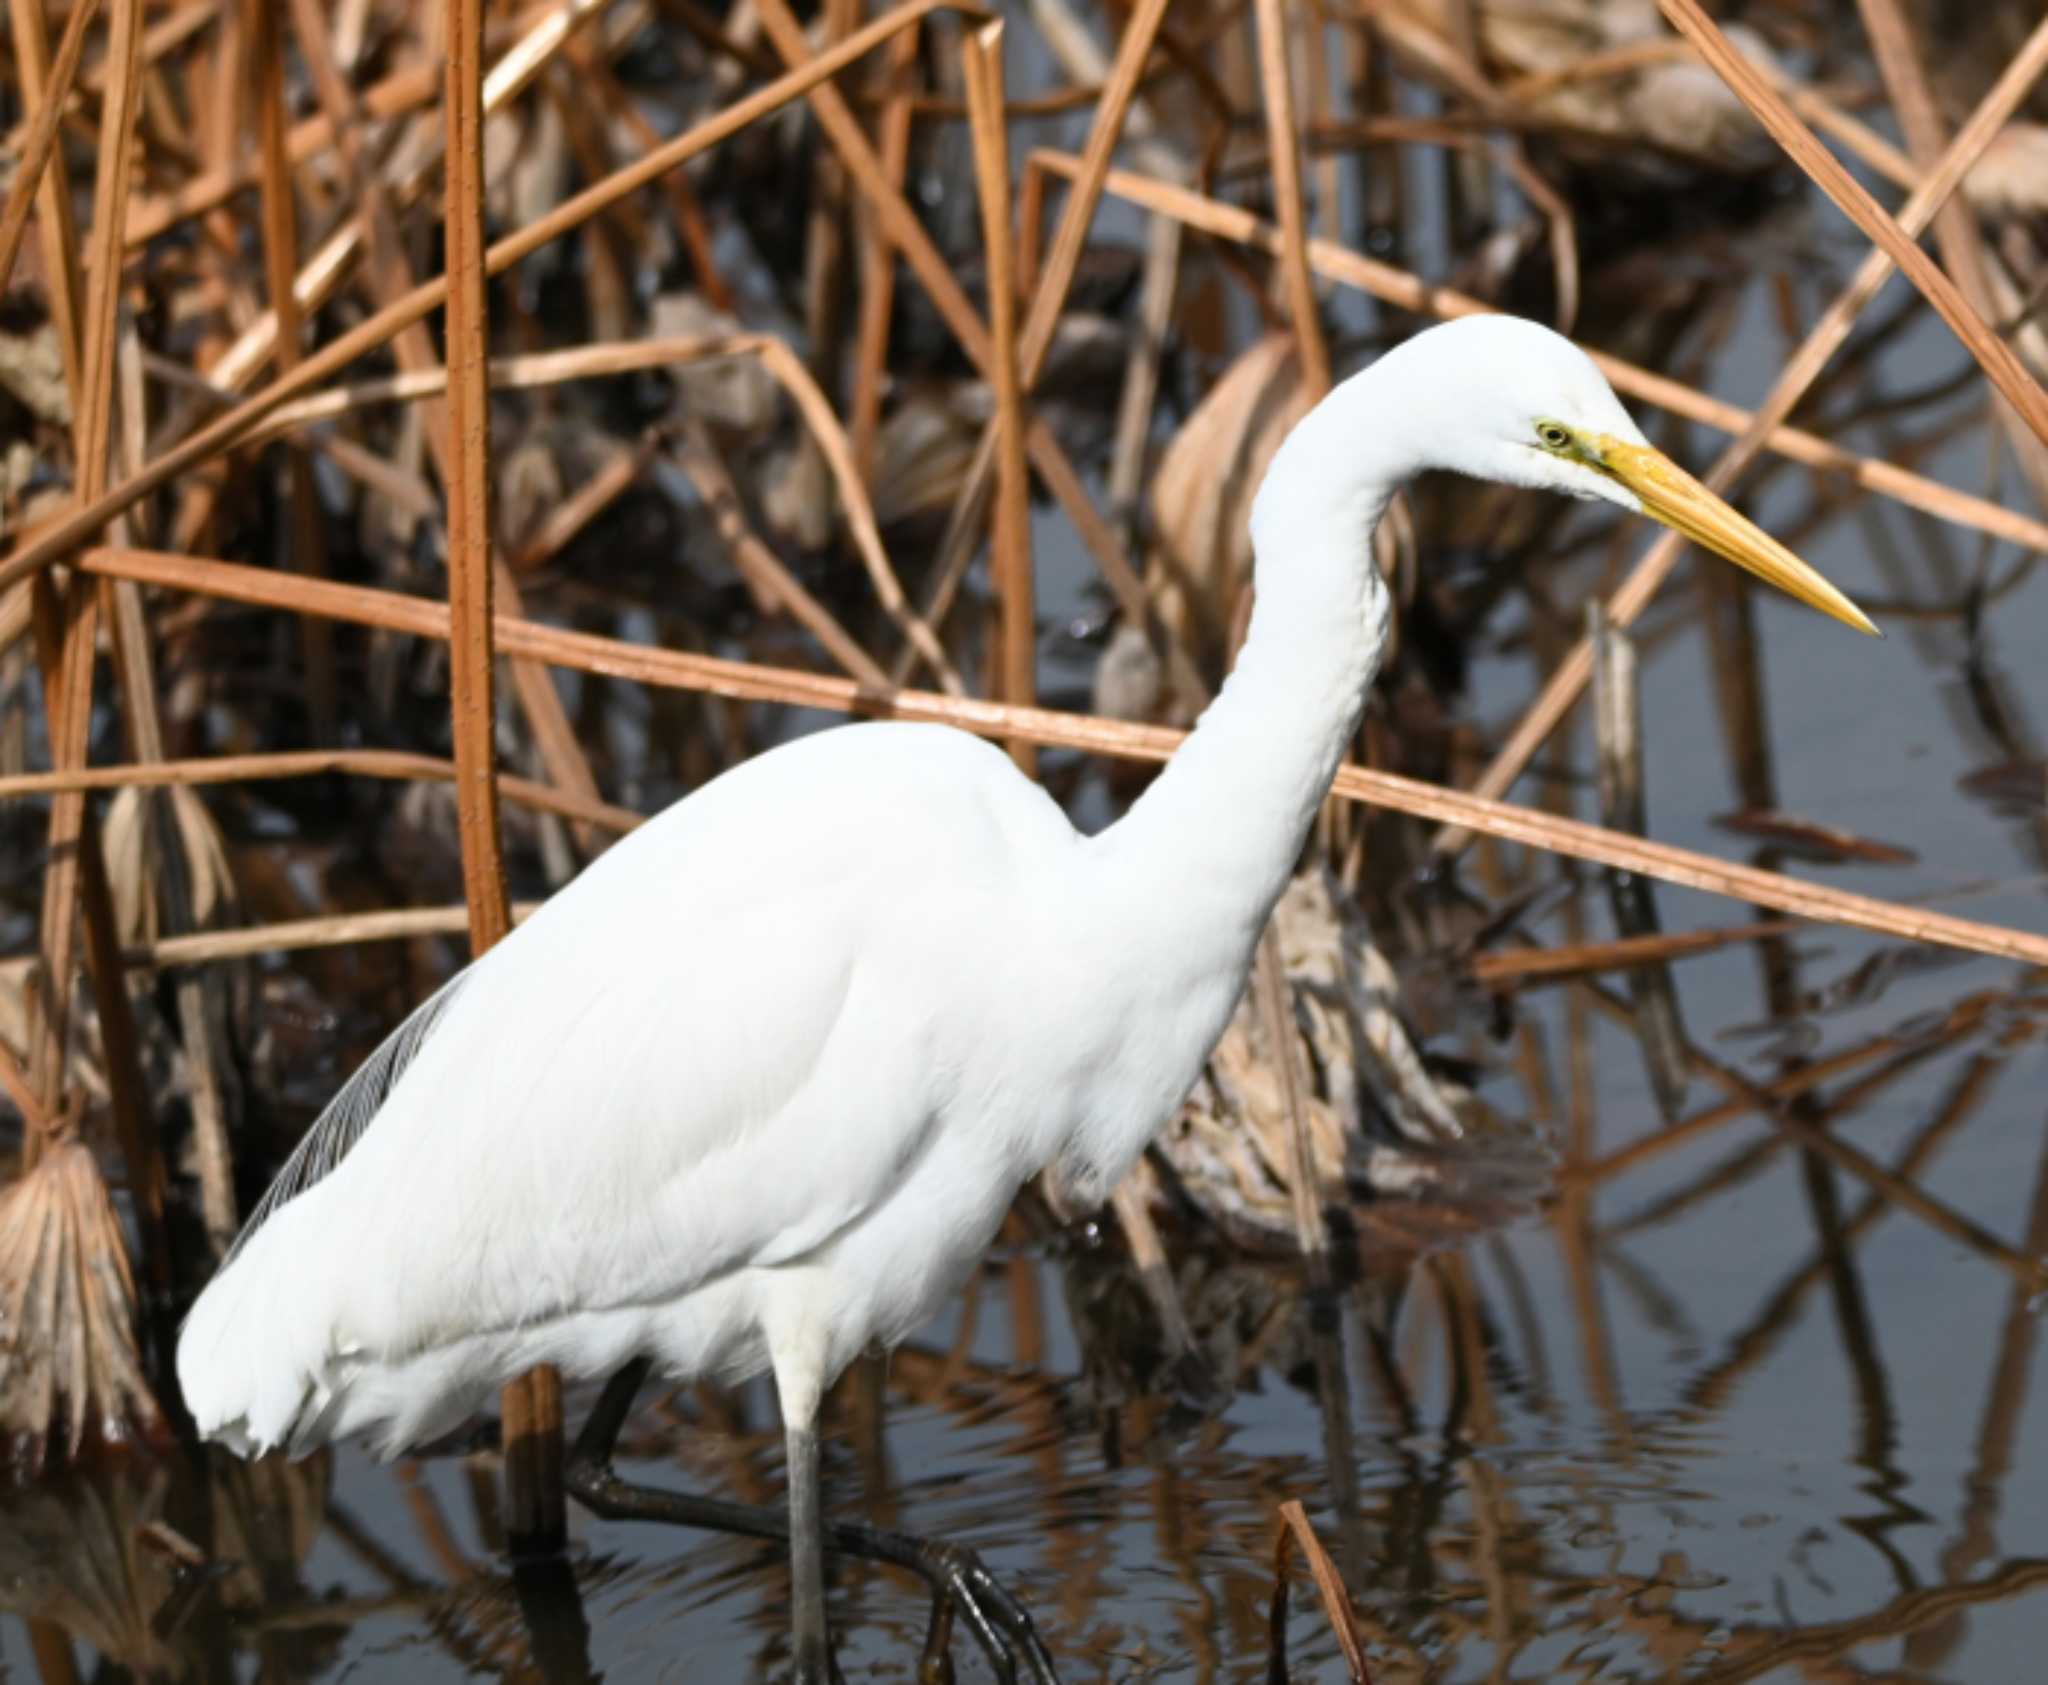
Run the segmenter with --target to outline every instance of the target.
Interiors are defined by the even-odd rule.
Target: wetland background
[[[464,12],[370,0],[10,0],[0,72],[0,983],[12,1165],[0,1222],[1,1403],[18,1477],[0,1507],[0,1666],[26,1679],[745,1678],[784,1666],[786,1569],[772,1549],[572,1518],[566,1575],[512,1577],[496,1455],[380,1467],[351,1452],[252,1467],[180,1444],[165,1359],[177,1317],[279,1160],[348,1071],[515,906],[544,896],[618,832],[747,754],[905,685],[1095,716],[1078,748],[1038,730],[1037,769],[1085,825],[1108,823],[1144,778],[1145,726],[1184,724],[1220,678],[1244,604],[1243,506],[1291,406],[1465,297],[1546,320],[1660,378],[1623,387],[1651,436],[1701,473],[1810,348],[1871,246],[1651,5],[1621,0],[1431,0],[1005,8],[1006,124],[969,73],[974,17],[928,4],[806,105],[788,69],[890,14],[846,1],[794,20],[778,0],[574,0],[482,10],[485,120],[444,169],[442,85]],[[844,1378],[829,1416],[828,1503],[973,1545],[1033,1610],[1070,1680],[1344,1678],[1339,1643],[1298,1570],[1283,1660],[1269,1625],[1279,1505],[1300,1500],[1344,1580],[1376,1680],[2026,1680],[2048,1634],[2048,1429],[2038,1328],[2048,1217],[2038,968],[1761,910],[1483,837],[1456,851],[1426,819],[1334,802],[1282,944],[1289,1036],[1246,1013],[1183,1121],[1112,1210],[1060,1215],[1034,1193],[942,1323]],[[1914,284],[1894,277],[1860,305],[1740,488],[1741,502],[1886,624],[1882,647],[1689,560],[1633,615],[1623,585],[1652,535],[1606,513],[1447,480],[1419,485],[1386,536],[1399,620],[1357,758],[1437,784],[1480,788],[1585,629],[1583,603],[1622,592],[1602,693],[1639,667],[1639,706],[1581,706],[1532,738],[1514,799],[1915,908],[2044,929],[2043,443]],[[1990,338],[2041,373],[2048,169],[2037,5],[1758,0],[1713,14],[1788,109],[1894,209],[1988,106],[1987,147],[1927,245]],[[779,1503],[774,1398],[761,1386],[650,1397],[628,1430],[638,1476]],[[914,1678],[926,1603],[915,1586],[847,1564],[832,1607],[849,1678]],[[443,317],[394,326],[444,271],[495,355],[488,446],[439,407]],[[1298,1064],[1335,1286],[1309,1290],[1275,1045]],[[493,276],[446,231],[466,202],[517,249]],[[455,767],[497,764],[499,839],[456,796]],[[497,662],[496,708],[464,718],[449,693]],[[1014,438],[1031,465],[1028,503],[994,469]],[[492,572],[498,654],[472,606]],[[444,513],[488,486],[488,527]]]

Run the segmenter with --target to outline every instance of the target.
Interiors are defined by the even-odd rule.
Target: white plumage
[[[1234,674],[1187,744],[1122,822],[1088,839],[996,749],[944,727],[849,725],[774,750],[715,780],[610,850],[433,1004],[438,1016],[322,1119],[305,1163],[195,1306],[178,1347],[179,1378],[199,1429],[249,1452],[367,1434],[387,1453],[445,1432],[534,1362],[599,1375],[642,1353],[671,1375],[775,1373],[796,1452],[823,1388],[862,1347],[907,1335],[974,1263],[1022,1182],[1049,1166],[1084,1198],[1106,1194],[1185,1095],[1242,989],[1255,942],[1354,729],[1383,639],[1387,606],[1368,540],[1388,495],[1418,468],[1440,466],[1645,508],[1839,615],[1847,603],[1651,452],[1586,357],[1544,329],[1495,317],[1423,334],[1335,391],[1286,441],[1256,502],[1257,608]],[[799,1672],[821,1667],[823,1609],[807,1613],[799,1528]]]
[[[1086,994],[1082,955],[1048,942],[1056,896],[1082,843],[1050,800],[985,743],[943,728],[893,725],[826,732],[746,764],[621,842],[475,967],[354,1149],[333,1172],[267,1220],[196,1306],[180,1345],[181,1380],[200,1427],[254,1450],[370,1431],[391,1451],[451,1428],[509,1375],[539,1360],[599,1373],[648,1348],[687,1373],[758,1373],[774,1340],[815,1343],[814,1385],[872,1338],[903,1334],[946,1283],[942,1262],[980,1246],[1020,1180],[1060,1151],[1060,1109],[1038,1106],[1037,1059],[1064,1051],[987,1034],[1032,993]],[[1112,1070],[1113,1027],[1103,1023],[1070,1063]],[[987,962],[963,976],[949,961],[967,931]],[[946,1130],[965,1107],[985,1126]]]

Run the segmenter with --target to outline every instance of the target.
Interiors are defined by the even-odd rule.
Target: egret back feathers
[[[409,1015],[377,1048],[334,1096],[286,1161],[236,1237],[222,1262],[222,1269],[233,1263],[256,1233],[278,1210],[329,1175],[357,1144],[472,974],[466,970],[459,972]]]

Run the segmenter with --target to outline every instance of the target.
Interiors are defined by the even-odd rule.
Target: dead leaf
[[[1964,179],[1964,191],[1980,212],[1988,216],[2029,216],[2048,211],[2048,125],[2017,122],[2008,125],[1990,144]]]
[[[1146,581],[1165,629],[1195,653],[1198,665],[1220,672],[1238,594],[1251,569],[1249,518],[1252,500],[1273,454],[1305,404],[1291,336],[1270,334],[1241,355],[1212,387],[1162,453],[1151,497],[1157,540]]]
[[[6,389],[40,420],[58,427],[69,427],[72,416],[71,402],[54,325],[46,322],[26,334],[0,334],[0,388]]]
[[[765,433],[776,422],[781,397],[774,376],[752,355],[678,365],[672,372],[680,402],[686,411],[711,426],[749,434]],[[744,324],[690,292],[657,296],[651,310],[651,337],[712,337],[744,333]]]

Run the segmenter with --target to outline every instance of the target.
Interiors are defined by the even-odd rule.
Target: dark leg
[[[820,1474],[815,1419],[786,1422],[790,1543],[797,1685],[830,1685],[830,1655],[826,1621],[820,1501]]]
[[[1026,1610],[997,1583],[973,1552],[947,1543],[857,1524],[824,1522],[819,1529],[825,1551],[905,1567],[926,1580],[941,1605],[960,1614],[983,1649],[998,1680],[1011,1685],[1021,1677],[1037,1685],[1058,1685],[1056,1669]],[[612,1451],[636,1393],[651,1365],[641,1358],[611,1378],[578,1438],[565,1471],[566,1490],[600,1519],[654,1521],[785,1543],[791,1539],[791,1515],[783,1511],[624,1482],[611,1467]],[[791,1508],[799,1501],[795,1433],[791,1434]],[[812,1513],[816,1515],[816,1450],[814,1436],[809,1449]],[[802,1586],[798,1584],[799,1678],[804,1661]],[[925,1673],[934,1674],[937,1663],[928,1650]],[[819,1641],[822,1646],[822,1586],[820,1582]],[[802,1564],[793,1558],[793,1571],[801,1576]]]

